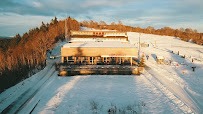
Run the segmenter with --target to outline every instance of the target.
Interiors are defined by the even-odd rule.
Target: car
[[[55,59],[55,56],[52,56],[51,54],[50,59]]]

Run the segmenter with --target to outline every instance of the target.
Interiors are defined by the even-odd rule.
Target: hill
[[[53,65],[54,62],[60,61],[60,48],[67,42],[56,43],[52,51],[53,56],[54,55],[58,57],[55,59],[47,59],[47,64],[44,69],[32,76],[7,90],[0,95],[0,112],[15,113],[60,113],[64,114],[69,113],[108,113],[107,110],[116,111],[122,113],[129,113],[133,112],[140,113],[167,113],[171,114],[178,113],[201,113],[203,108],[203,103],[202,99],[203,93],[202,83],[203,79],[202,75],[203,65],[203,47],[193,43],[183,41],[175,37],[148,34],[132,32],[128,32],[127,34],[131,44],[137,45],[140,37],[142,43],[149,44],[149,47],[141,47],[141,52],[144,56],[148,55],[149,59],[144,58],[146,67],[140,76],[128,75],[124,76],[120,75],[90,75],[80,76],[80,75],[68,77],[57,77],[58,72],[55,69]],[[156,56],[164,56],[165,60],[164,64],[157,64]],[[192,66],[196,66],[195,72],[192,71]],[[184,54],[186,58],[183,58]]]
[[[0,35],[0,39],[12,39],[13,37],[1,36]]]
[[[47,52],[53,48],[55,43],[59,41],[60,40],[64,40],[65,28],[64,30],[65,20],[60,20],[59,22],[55,16],[55,19],[52,19],[50,23],[44,24],[42,21],[42,24],[39,29],[37,26],[36,28],[32,29],[25,33],[21,36],[18,34],[12,39],[0,40],[0,61],[4,61],[0,63],[0,92],[4,91],[4,89],[8,88],[14,85],[24,79],[28,77],[29,77],[30,72],[32,75],[37,69],[37,71],[43,69],[46,65]],[[80,28],[79,24],[76,20],[69,17],[70,18],[67,18],[68,25],[68,29],[71,30],[79,30]]]

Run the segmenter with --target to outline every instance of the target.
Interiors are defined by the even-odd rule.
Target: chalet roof
[[[84,47],[93,48],[91,47],[98,48],[136,48],[134,45],[130,44],[126,43],[128,42],[113,41],[85,41],[87,42],[72,43],[68,43],[63,46],[63,48],[79,47]]]

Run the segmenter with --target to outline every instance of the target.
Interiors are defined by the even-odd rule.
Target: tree
[[[43,21],[42,20],[42,25],[40,27],[40,31],[45,31],[43,32],[47,31],[47,28]]]
[[[187,33],[192,33],[194,31],[190,28],[186,28],[185,31]]]
[[[100,23],[98,24],[103,25],[107,25],[104,21],[100,21]]]
[[[82,24],[82,26],[88,26],[89,24],[89,22],[87,21],[83,21]]]
[[[118,23],[118,25],[123,25],[121,20],[119,20]]]
[[[111,25],[116,25],[115,22],[112,22]]]
[[[54,24],[57,24],[58,22],[58,21],[55,15]]]
[[[144,67],[145,65],[144,61],[145,63],[144,56],[145,58],[144,54],[143,54],[141,59],[139,63],[140,68],[141,67]]]
[[[179,30],[182,32],[184,32],[184,28],[181,27]]]
[[[146,29],[150,32],[148,33],[153,33],[155,31],[154,27],[148,26]]]
[[[199,33],[198,32],[196,29],[192,31],[195,33]]]
[[[9,46],[10,44],[10,48],[12,48],[12,49],[16,47],[19,43],[21,41],[21,37],[20,34],[16,34],[16,37],[15,35],[14,39],[11,40]]]

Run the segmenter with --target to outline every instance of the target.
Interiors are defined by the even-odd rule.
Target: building
[[[61,49],[61,61],[62,63],[73,64],[84,64],[89,65],[108,64],[112,65],[119,64],[129,64],[131,65],[136,64],[135,61],[137,57],[137,49],[135,46],[128,43],[128,38],[125,32],[105,31],[71,31],[71,41],[63,46]]]
[[[137,48],[136,48],[132,45],[124,43],[117,41],[104,41],[100,42],[96,41],[90,41],[88,42],[69,43],[68,43],[64,45],[61,49],[61,57],[62,63],[75,64],[95,64],[93,65],[102,64],[130,64],[132,65],[135,58],[137,58]]]
[[[157,58],[157,63],[160,64],[164,64],[164,56],[159,56],[155,57]]]
[[[125,32],[108,31],[107,31],[71,31],[71,32],[70,36],[72,41],[90,41],[95,40],[93,41],[97,40],[112,41],[128,41],[127,33]]]
[[[138,57],[138,51],[136,47],[128,42],[128,38],[125,32],[107,31],[71,31],[70,38],[71,36],[71,40],[61,48],[61,59],[62,67],[60,67],[60,71],[59,75],[84,74],[135,74],[139,74],[140,68],[137,67],[138,65],[136,61]]]

